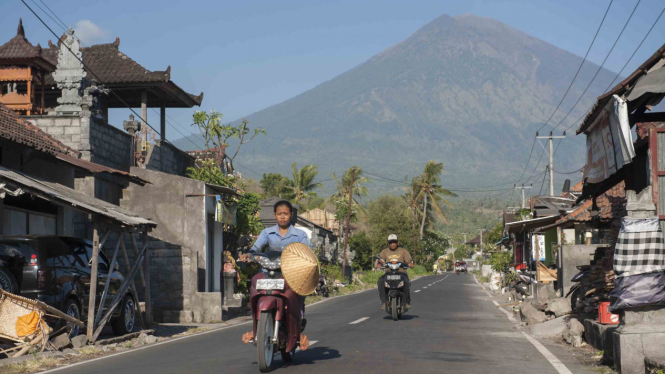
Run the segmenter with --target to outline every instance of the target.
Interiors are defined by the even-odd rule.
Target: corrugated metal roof
[[[135,175],[119,170],[74,157],[64,154],[56,154],[55,157],[60,160],[84,169],[94,174],[99,173],[106,173],[116,175],[120,175],[129,178],[131,181],[140,185],[144,185],[150,182]]]
[[[99,199],[94,198],[60,184],[44,181],[28,175],[2,167],[0,165],[0,183],[5,183],[13,190],[20,187],[24,192],[61,204],[67,205],[77,210],[99,215],[112,220],[122,225],[134,227],[143,226],[155,227],[158,225],[153,221],[139,216],[134,213]]]
[[[239,197],[243,196],[240,194],[235,190],[231,188],[217,185],[208,183],[206,183],[206,187],[207,186],[214,190],[223,194],[226,194]]]

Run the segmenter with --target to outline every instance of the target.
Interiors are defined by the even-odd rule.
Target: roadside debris
[[[527,302],[523,302],[520,306],[520,314],[521,320],[527,323],[527,325],[531,326],[547,321],[548,319],[547,315],[543,312],[535,308],[531,303]]]

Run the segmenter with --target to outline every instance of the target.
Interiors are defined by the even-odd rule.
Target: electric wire
[[[641,2],[641,0],[638,0],[630,15],[616,39],[614,43],[596,72],[591,80],[584,90],[575,103],[564,117],[557,124],[554,128],[556,130],[570,114],[575,108],[579,103],[586,93],[602,69],[621,37],[626,28],[633,16],[637,8]]]
[[[566,91],[555,109],[546,122],[539,128],[538,132],[547,125],[557,111],[560,107],[573,85],[585,62],[593,46],[600,31],[614,0],[611,0],[608,6],[593,38],[591,43],[588,48],[583,59]]]

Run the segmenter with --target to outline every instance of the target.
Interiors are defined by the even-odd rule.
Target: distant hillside
[[[353,165],[358,165],[374,173],[400,180],[421,170],[425,162],[431,159],[443,162],[445,167],[444,185],[454,187],[481,186],[510,181],[522,172],[535,132],[550,115],[563,95],[580,62],[581,58],[493,19],[467,15],[452,17],[444,15],[426,25],[406,40],[373,57],[366,62],[296,97],[248,116],[252,125],[267,128],[268,134],[244,148],[239,162],[244,166],[259,173],[274,171],[288,173],[292,162],[319,165],[321,179],[327,179],[330,172],[338,173]],[[569,170],[582,166],[584,140],[571,130],[555,156],[556,169]],[[603,69],[585,97],[558,132],[581,116],[614,77],[613,73]],[[587,62],[571,92],[552,122],[557,124],[581,93],[598,67]],[[397,185],[374,182],[385,193]],[[193,147],[188,140],[182,139],[175,144],[185,149]],[[540,156],[541,147],[536,145],[535,156]],[[192,141],[202,144],[198,137],[192,135]],[[551,131],[549,125],[542,133]]]

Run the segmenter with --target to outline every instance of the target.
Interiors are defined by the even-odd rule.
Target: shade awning
[[[238,197],[242,197],[242,195],[240,194],[235,190],[231,188],[217,185],[213,184],[206,183],[206,186],[217,192],[221,194],[230,195]]]
[[[536,218],[529,220],[518,221],[506,224],[504,227],[504,231],[509,234],[516,234],[525,231],[531,231],[539,228],[556,222],[560,218],[556,214],[551,216],[543,217]]]
[[[84,194],[68,187],[55,183],[46,181],[12,170],[0,166],[0,193],[10,192],[15,194],[19,188],[21,193],[28,193],[51,202],[58,205],[68,206],[76,210],[91,214],[99,215],[101,218],[105,218],[123,226],[132,227],[140,227],[145,226],[154,228],[158,225],[152,220],[140,216],[134,213],[107,202]]]

